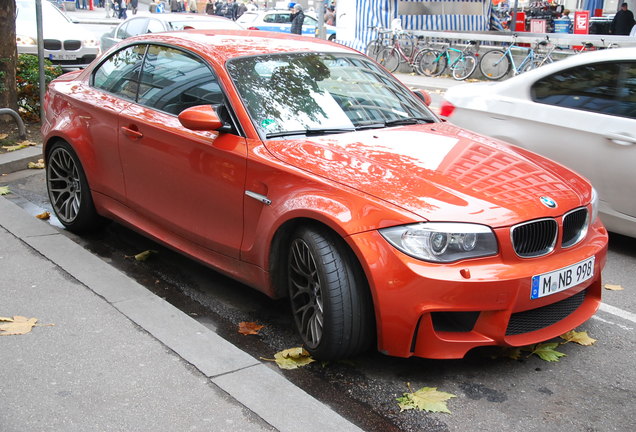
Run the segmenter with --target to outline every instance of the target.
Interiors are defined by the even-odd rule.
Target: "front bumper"
[[[440,359],[461,358],[472,348],[491,345],[508,346],[522,346],[547,340],[569,331],[589,319],[598,309],[601,299],[601,272],[606,262],[607,246],[607,232],[598,220],[589,230],[585,239],[575,246],[567,249],[558,248],[543,257],[528,259],[518,258],[510,244],[510,231],[506,228],[495,230],[501,250],[497,256],[463,261],[449,264],[434,264],[412,258],[394,248],[375,230],[351,236],[350,240],[365,270],[373,296],[378,332],[378,350],[389,355],[403,357],[415,356]],[[532,277],[566,267],[595,255],[594,277],[567,290],[533,300],[530,295]]]

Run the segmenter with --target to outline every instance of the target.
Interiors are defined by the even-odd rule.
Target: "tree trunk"
[[[2,37],[0,37],[0,108],[10,108],[17,111],[16,68],[17,57],[16,34],[15,18],[16,14],[16,5],[15,0],[0,0],[0,28],[4,29]],[[12,118],[9,116],[0,116],[0,121],[7,121]]]

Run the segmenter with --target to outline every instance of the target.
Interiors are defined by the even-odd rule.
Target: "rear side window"
[[[149,46],[141,75],[137,102],[141,104],[158,110],[177,115],[185,109],[199,105],[210,105],[221,104],[223,100],[222,93],[216,78],[206,64],[201,60],[182,51],[163,46]]]
[[[632,118],[636,118],[636,62],[616,62],[614,63],[599,63],[579,66],[562,71],[539,80],[532,86],[531,95],[534,102],[574,109]]]
[[[138,89],[138,81],[145,50],[145,45],[135,45],[119,51],[114,54],[101,64],[94,74],[93,79],[93,86],[126,99],[135,101]]]

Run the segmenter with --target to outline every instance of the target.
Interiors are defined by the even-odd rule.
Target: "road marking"
[[[613,306],[608,305],[604,303],[601,303],[599,310],[612,314],[624,319],[632,322],[636,324],[636,314],[629,312]]]
[[[599,321],[617,326],[623,329],[624,330],[630,331],[634,329],[633,328],[611,321],[598,317],[600,316],[595,315],[591,318]]]

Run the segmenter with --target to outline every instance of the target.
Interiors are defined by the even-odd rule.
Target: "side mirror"
[[[419,89],[414,91],[417,96],[424,102],[426,106],[430,106],[432,101],[432,99],[429,93],[423,90]]]
[[[212,131],[220,129],[223,125],[215,109],[209,105],[203,105],[199,106],[195,106],[184,110],[178,115],[179,122],[185,127],[192,130]]]

